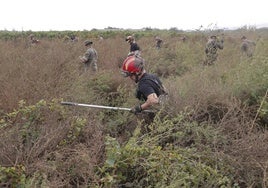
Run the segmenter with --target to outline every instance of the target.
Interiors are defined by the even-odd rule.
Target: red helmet
[[[125,59],[123,63],[122,70],[122,74],[126,77],[130,76],[131,75],[138,75],[143,71],[144,67],[144,61],[141,57],[134,55],[135,56],[130,56]]]

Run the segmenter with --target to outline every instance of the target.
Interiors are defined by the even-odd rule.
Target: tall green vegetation
[[[223,35],[215,31],[198,31],[186,32],[174,30],[116,31],[100,31],[96,30],[76,32],[69,31],[63,32],[36,32],[35,36],[42,41],[38,45],[30,46],[27,37],[31,32],[0,32],[0,151],[0,187],[156,187],[207,187],[246,187],[263,188],[268,186],[268,146],[268,133],[267,129],[268,119],[268,31],[264,29],[259,30],[243,28],[235,31],[222,31],[225,37],[224,50],[219,52],[219,58],[215,65],[207,67],[202,66],[204,55],[204,47],[207,38],[211,33]],[[120,67],[129,50],[129,46],[124,39],[129,34],[134,34],[142,50],[142,55],[146,62],[146,70],[160,76],[169,93],[169,100],[150,122],[146,114],[134,115],[129,112],[65,106],[60,105],[61,100],[68,101],[111,106],[130,107],[138,103],[134,96],[135,86],[131,81],[120,76]],[[97,73],[90,72],[84,73],[78,58],[86,49],[82,42],[86,39],[93,40],[95,49],[99,52],[99,69]],[[240,57],[240,38],[243,34],[257,42],[254,56],[249,59]],[[154,36],[160,35],[164,42],[160,51],[155,48]],[[65,35],[74,34],[79,37],[79,42],[66,42]],[[184,35],[188,38],[184,43],[180,38]],[[98,36],[103,36],[104,40],[99,40]]]

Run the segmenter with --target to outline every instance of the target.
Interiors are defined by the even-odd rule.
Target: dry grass
[[[169,91],[170,95],[169,106],[167,111],[170,116],[175,116],[182,111],[188,112],[188,122],[206,123],[212,125],[228,138],[229,142],[222,146],[215,147],[218,153],[222,153],[231,158],[237,170],[235,177],[239,177],[241,187],[264,187],[268,185],[267,166],[268,140],[267,125],[260,125],[259,121],[255,121],[258,104],[250,105],[246,104],[241,91],[252,85],[243,85],[243,81],[237,76],[242,76],[245,81],[247,73],[240,75],[239,72],[243,70],[240,64],[239,45],[238,33],[228,33],[225,37],[225,49],[219,52],[219,58],[217,64],[211,67],[202,67],[201,63],[203,59],[203,47],[206,40],[206,35],[189,34],[188,40],[184,43],[180,40],[180,35],[175,36],[163,35],[164,45],[160,51],[155,50],[153,37],[141,37],[137,41],[142,48],[142,55],[145,59],[147,71],[159,74]],[[83,54],[86,49],[83,45],[83,40],[76,43],[64,43],[61,39],[53,40],[43,39],[39,45],[29,47],[25,40],[9,41],[0,41],[0,113],[4,114],[18,108],[18,101],[25,100],[29,104],[36,104],[40,99],[51,100],[55,98],[80,102],[108,105],[123,106],[133,105],[137,102],[133,98],[134,84],[128,80],[124,80],[119,73],[119,66],[128,53],[129,46],[124,40],[124,36],[119,35],[102,41],[94,40],[94,46],[99,55],[99,71],[95,74],[91,72],[83,73],[81,64],[78,60],[78,56]],[[75,108],[68,108],[69,117],[63,120],[58,120],[58,114],[45,110],[43,114],[44,120],[29,130],[39,132],[39,138],[33,142],[25,144],[23,138],[16,134],[22,130],[20,126],[15,126],[2,132],[0,145],[1,151],[0,158],[1,166],[15,166],[19,164],[25,164],[27,175],[31,176],[33,181],[38,181],[40,178],[47,181],[48,187],[83,187],[91,183],[97,185],[101,179],[95,174],[95,168],[105,160],[104,149],[104,139],[108,126],[112,134],[124,143],[130,136],[136,121],[131,122],[127,121],[128,115],[117,114],[125,117],[118,118],[115,114],[98,110]],[[82,132],[75,140],[67,145],[58,147],[72,129],[74,117],[86,117],[86,122]],[[258,47],[256,53],[260,56],[264,56],[267,51],[267,38],[264,38],[261,44],[264,48]],[[117,122],[122,128],[114,128],[113,122]],[[258,38],[256,33],[250,33],[252,37]],[[13,121],[17,125],[26,122]],[[231,83],[233,78],[237,79],[235,83]],[[47,162],[52,160],[54,164]],[[116,134],[117,130],[122,132]]]

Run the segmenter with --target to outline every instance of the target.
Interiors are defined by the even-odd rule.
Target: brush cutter
[[[78,106],[85,107],[96,108],[105,109],[116,110],[131,111],[131,108],[118,107],[104,106],[100,105],[86,104],[71,102],[61,102],[62,105]],[[153,113],[153,111],[149,110],[144,110],[141,112],[146,112]]]

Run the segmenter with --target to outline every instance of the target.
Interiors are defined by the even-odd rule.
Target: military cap
[[[246,39],[246,37],[244,36],[242,36],[241,39]]]
[[[87,46],[93,44],[93,42],[89,40],[87,40],[84,42],[85,46]]]

